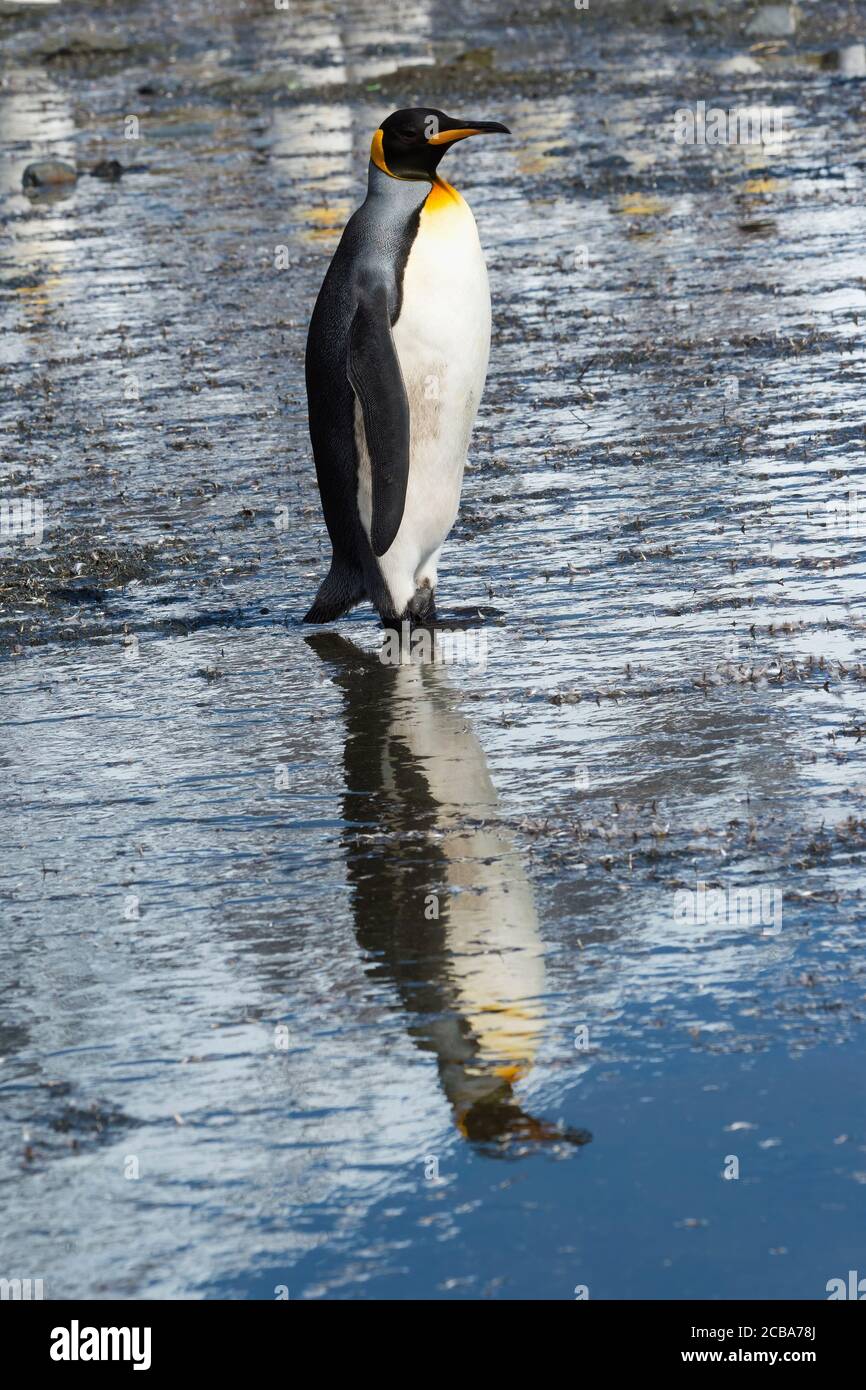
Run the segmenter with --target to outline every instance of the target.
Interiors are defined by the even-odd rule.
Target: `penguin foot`
[[[401,615],[397,616],[387,610],[379,609],[379,615],[384,629],[398,634],[403,638],[409,637],[415,629],[431,628],[436,625],[437,615],[434,594],[429,590],[419,590]]]
[[[412,626],[425,626],[435,623],[437,614],[434,590],[430,587],[429,583],[424,583],[416,592],[408,606],[406,615]]]

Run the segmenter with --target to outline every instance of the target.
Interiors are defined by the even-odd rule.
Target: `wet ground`
[[[863,854],[866,849],[864,537],[866,84],[827,67],[824,53],[866,37],[864,5],[805,3],[797,36],[779,43],[745,34],[749,4],[449,4],[141,3],[2,7],[0,18],[2,498],[31,508],[32,535],[1,538],[0,679],[4,717],[0,890],[0,1275],[44,1279],[47,1297],[536,1298],[824,1298],[827,1281],[865,1267]],[[306,320],[343,222],[363,194],[369,136],[388,109],[415,103],[508,122],[513,140],[454,151],[445,170],[473,205],[490,270],[495,319],[491,366],[456,528],[440,569],[439,608],[474,634],[451,662],[384,667],[369,608],[327,633],[299,625],[327,559],[307,437],[302,367]],[[703,100],[722,109],[763,103],[785,114],[781,135],[767,146],[684,147],[673,139],[674,112]],[[718,893],[763,889],[762,920],[688,917],[701,883]],[[78,183],[39,197],[21,192],[25,165],[48,156],[77,165]],[[105,158],[140,167],[112,184],[86,173]]]

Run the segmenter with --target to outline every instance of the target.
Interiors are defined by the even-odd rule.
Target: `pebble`
[[[839,72],[843,76],[851,78],[866,77],[866,45],[861,43],[846,46],[823,55],[822,66]]]
[[[118,181],[124,172],[124,166],[116,159],[110,160],[103,160],[96,164],[90,172],[92,177],[112,181]]]
[[[77,178],[77,172],[73,166],[63,161],[57,160],[43,160],[29,164],[24,170],[22,177],[23,189],[52,187],[60,185],[75,183]]]
[[[755,59],[747,55],[738,55],[716,64],[716,72],[723,76],[746,74],[759,74],[763,71],[759,62]]]
[[[5,14],[14,14],[28,9],[43,8],[47,6],[59,4],[59,0],[0,0],[0,15]]]
[[[785,38],[793,36],[796,32],[798,20],[796,6],[788,4],[763,5],[748,23],[746,30],[747,35],[763,38]]]

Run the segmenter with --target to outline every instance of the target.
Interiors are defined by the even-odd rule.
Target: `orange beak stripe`
[[[472,135],[486,133],[475,128],[461,128],[456,130],[444,131],[432,136],[428,140],[428,144],[433,145],[442,145],[466,138]]]

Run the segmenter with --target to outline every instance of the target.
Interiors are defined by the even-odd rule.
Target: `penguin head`
[[[439,162],[452,144],[470,136],[493,133],[511,133],[502,123],[463,118],[451,118],[441,111],[430,108],[406,108],[390,115],[374,135],[371,148],[371,160],[379,169],[397,179],[434,181]]]

